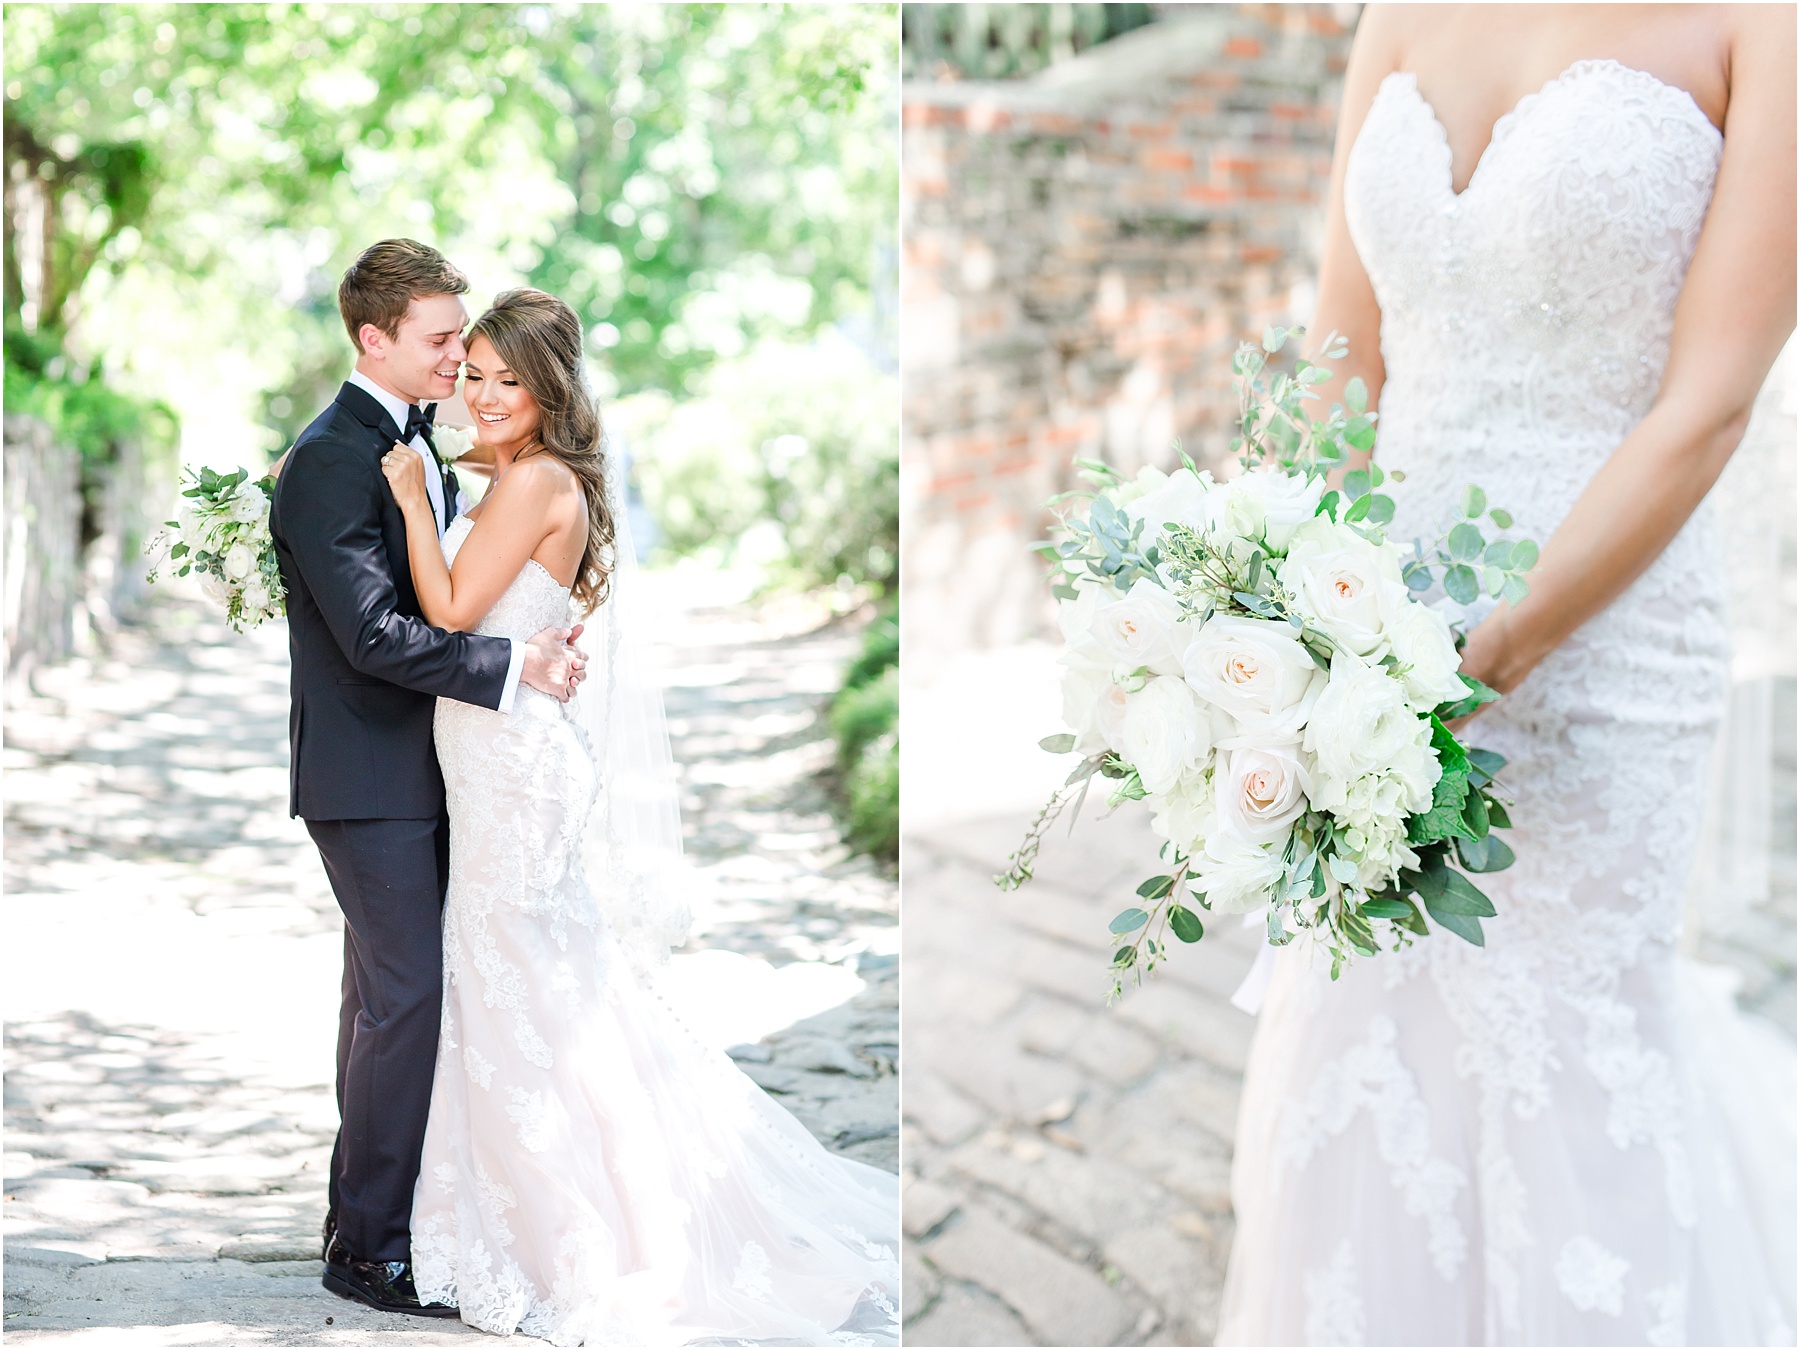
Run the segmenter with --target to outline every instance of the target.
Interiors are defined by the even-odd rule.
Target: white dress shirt
[[[440,538],[443,533],[444,505],[442,476],[437,459],[421,434],[414,437],[409,447],[419,454],[425,465],[425,480]],[[404,431],[412,404],[378,385],[361,371],[353,369],[347,381],[371,396],[386,410],[398,428]],[[522,675],[526,644],[516,639],[509,639],[511,646],[510,662],[498,711],[509,713]],[[455,504],[455,515],[466,515],[470,504],[465,493],[458,487]]]

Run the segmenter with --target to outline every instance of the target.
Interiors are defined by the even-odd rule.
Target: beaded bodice
[[[1344,196],[1349,228],[1381,307],[1385,384],[1381,396],[1380,461],[1416,479],[1397,494],[1404,534],[1435,527],[1468,482],[1479,482],[1542,543],[1602,461],[1647,411],[1661,382],[1678,296],[1710,202],[1723,140],[1688,93],[1611,60],[1580,61],[1500,118],[1464,192],[1453,192],[1448,136],[1409,72],[1393,72],[1382,82],[1348,161]]]

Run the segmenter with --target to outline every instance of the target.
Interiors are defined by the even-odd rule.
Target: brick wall
[[[1024,82],[909,84],[903,87],[902,236],[904,624],[909,678],[928,678],[954,652],[1018,640],[1043,630],[1049,618],[1039,565],[1025,549],[1044,530],[1043,501],[1071,483],[1070,460],[1091,455],[1126,469],[1171,462],[1176,438],[1199,460],[1220,462],[1232,403],[1226,363],[1237,342],[1272,322],[1303,320],[1310,308],[1338,97],[1355,6],[1201,5],[1129,34]]]

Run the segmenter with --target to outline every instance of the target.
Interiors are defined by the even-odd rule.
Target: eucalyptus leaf
[[[1373,494],[1369,499],[1368,519],[1373,523],[1384,526],[1392,522],[1396,508],[1394,499],[1382,494]]]
[[[1478,486],[1471,485],[1467,490],[1464,505],[1464,514],[1471,520],[1481,517],[1487,511],[1487,499],[1484,491]]]
[[[1371,489],[1370,474],[1365,470],[1351,470],[1343,479],[1342,488],[1345,496],[1353,501],[1369,493]]]
[[[1175,881],[1173,876],[1163,875],[1147,879],[1136,890],[1136,895],[1149,900],[1158,900],[1168,895],[1174,887]]]
[[[1450,530],[1447,542],[1451,556],[1457,562],[1469,562],[1481,556],[1485,546],[1485,541],[1478,527],[1466,521],[1459,523]]]
[[[1461,604],[1472,604],[1479,596],[1480,590],[1476,575],[1472,569],[1464,564],[1459,563],[1446,569],[1443,580],[1444,588],[1450,598]]]
[[[1345,405],[1350,411],[1359,414],[1367,411],[1367,387],[1361,377],[1352,377],[1346,384],[1344,390]]]
[[[1122,912],[1113,919],[1109,925],[1110,931],[1116,934],[1125,934],[1144,927],[1149,921],[1150,915],[1142,908],[1132,907]]]
[[[1511,569],[1517,572],[1526,572],[1535,565],[1540,555],[1539,547],[1533,540],[1519,540],[1514,544],[1511,562]]]
[[[1053,754],[1064,754],[1073,751],[1076,741],[1075,735],[1068,733],[1061,733],[1042,738],[1038,743],[1041,749]]]
[[[1202,923],[1198,916],[1185,907],[1176,906],[1171,908],[1169,917],[1170,927],[1178,939],[1186,943],[1194,943],[1202,938],[1204,931]]]

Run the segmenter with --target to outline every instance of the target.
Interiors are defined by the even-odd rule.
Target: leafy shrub
[[[646,505],[661,530],[663,547],[680,556],[716,546],[732,547],[761,521],[774,522],[784,542],[788,571],[801,584],[828,584],[843,576],[884,589],[892,586],[898,571],[898,435],[896,383],[844,336],[829,330],[807,344],[768,341],[711,369],[690,399],[652,392],[617,401],[606,410],[610,425],[626,439]]]
[[[847,837],[853,847],[872,856],[891,860],[899,855],[899,751],[897,734],[889,733],[868,744],[849,777],[847,787],[849,806]]]
[[[829,719],[837,744],[839,768],[848,773],[852,772],[868,746],[896,728],[898,708],[898,668],[890,667],[872,682],[856,687],[845,687],[835,698],[830,710]]]
[[[862,651],[846,672],[845,683],[833,702],[828,716],[836,743],[847,840],[857,850],[890,861],[898,857],[899,783],[898,735],[899,653],[897,607],[891,604],[865,629]]]

